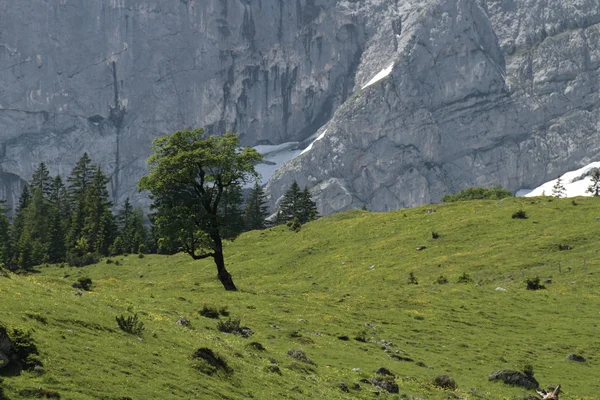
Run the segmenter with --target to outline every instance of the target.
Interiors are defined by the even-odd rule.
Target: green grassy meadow
[[[194,261],[184,254],[115,257],[119,265],[105,263],[82,268],[51,266],[38,268],[39,273],[23,276],[0,277],[0,320],[6,327],[30,329],[39,349],[45,373],[23,372],[20,376],[3,378],[4,391],[9,399],[20,399],[24,389],[40,388],[55,391],[66,399],[373,399],[415,398],[519,399],[534,392],[487,380],[488,374],[497,369],[520,369],[531,363],[541,387],[562,384],[562,399],[597,399],[600,368],[600,200],[591,198],[564,199],[540,198],[510,198],[497,201],[475,201],[426,206],[385,213],[354,211],[324,217],[306,225],[297,233],[281,227],[247,233],[226,247],[226,263],[240,292],[225,292],[217,279],[213,260]],[[228,308],[230,315],[255,332],[249,339],[216,330],[217,320],[198,315],[204,304]],[[208,375],[195,369],[190,354],[204,346],[225,358],[233,372]],[[395,373],[400,394],[386,393],[360,379],[370,380],[381,366]],[[119,330],[114,317],[136,313],[146,326],[141,338]],[[431,384],[434,376],[447,373],[459,384],[456,391],[442,390]],[[92,291],[77,296],[70,284],[84,275],[93,279]],[[526,291],[525,278],[551,279],[544,290]],[[302,349],[317,365],[304,364],[287,355],[288,350]],[[583,364],[566,359],[571,352],[588,358]],[[522,208],[530,218],[512,220],[511,215]],[[174,323],[183,315],[192,323],[188,328]],[[470,283],[456,283],[465,272],[474,280]],[[420,284],[407,283],[411,271]],[[258,341],[266,350],[262,351],[248,345]],[[282,375],[268,370],[276,362]],[[449,279],[447,284],[435,283],[441,275]],[[340,391],[339,382],[345,382],[350,392]],[[572,246],[571,250],[559,251],[559,244]],[[367,342],[354,340],[362,333]],[[432,231],[439,233],[439,239],[432,239]]]

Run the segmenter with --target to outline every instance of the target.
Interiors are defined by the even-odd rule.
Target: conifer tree
[[[592,194],[592,196],[596,197],[600,196],[600,171],[599,169],[595,169],[591,177],[591,185],[587,188],[586,192],[587,192]]]
[[[88,246],[88,252],[103,255],[108,255],[108,250],[116,234],[116,228],[113,215],[110,208],[112,204],[109,199],[109,194],[107,189],[108,179],[99,166],[96,166],[94,173],[88,185],[86,184],[83,209],[84,215],[84,222],[81,236],[87,240]]]
[[[280,211],[278,212],[277,219],[277,223],[286,223],[298,218],[298,222],[302,224],[315,219],[317,215],[316,203],[313,200],[307,187],[302,191],[295,180],[290,187],[285,193],[280,205]]]
[[[70,224],[67,233],[67,250],[74,249],[77,245],[78,241],[81,237],[85,222],[85,204],[86,190],[91,181],[95,167],[87,153],[84,154],[75,166],[70,176],[67,178],[68,186],[67,192],[68,194],[71,212]]]
[[[566,190],[562,182],[562,180],[560,176],[559,176],[552,190],[552,195],[557,198],[565,197],[566,195]]]
[[[49,214],[48,219],[49,239],[48,262],[55,263],[64,261],[66,257],[66,233],[68,228],[69,214],[69,208],[67,195],[65,187],[60,176],[56,176],[53,180],[49,197]]]
[[[144,252],[148,238],[148,233],[144,223],[144,215],[142,209],[138,208],[133,208],[127,197],[122,208],[117,215],[118,235],[110,249],[111,254],[135,253]]]
[[[306,186],[300,195],[300,206],[298,218],[301,223],[305,223],[314,220],[318,215],[316,203],[312,199],[310,192]]]
[[[15,218],[14,216],[11,232],[12,242],[14,247],[12,253],[14,259],[10,262],[13,266],[17,264],[18,260],[17,247],[18,243],[21,241],[21,237],[23,233],[25,222],[25,214],[28,207],[31,201],[31,194],[28,185],[24,184],[22,190],[15,213]]]
[[[53,180],[50,175],[49,171],[46,165],[42,161],[39,165],[38,169],[34,172],[30,186],[32,190],[37,187],[41,190],[43,195],[47,197],[50,195],[52,188],[52,184]]]
[[[23,229],[18,241],[16,252],[18,267],[25,270],[47,261],[47,257],[49,246],[48,212],[49,210],[47,199],[44,198],[43,191],[39,186],[32,189],[31,200],[24,211]]]
[[[6,201],[2,200],[0,203],[0,266],[10,267],[11,261],[13,256],[12,251],[12,246],[11,229],[10,222],[8,216],[8,211],[6,205]]]
[[[277,224],[286,223],[299,216],[300,204],[301,190],[299,186],[295,180],[294,180],[289,189],[286,191],[280,204],[280,209],[277,216]]]
[[[244,217],[245,227],[248,230],[258,230],[266,228],[266,218],[268,215],[268,210],[266,196],[261,186],[256,182],[249,194],[245,207]]]

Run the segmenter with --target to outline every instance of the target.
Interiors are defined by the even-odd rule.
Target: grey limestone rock
[[[320,212],[327,213],[366,206],[373,211],[382,211],[436,201],[444,194],[470,186],[502,185],[511,190],[536,186],[566,171],[593,161],[600,151],[598,81],[600,70],[600,5],[598,1],[553,1],[517,0],[513,1],[434,0],[417,2],[405,2],[395,15],[391,10],[367,44],[356,77],[354,92],[321,130],[326,134],[306,152],[277,171],[268,187],[274,204],[291,180],[314,188]],[[364,89],[363,84],[388,65],[393,65],[390,75]],[[400,17],[402,30],[394,33],[394,23]],[[331,188],[334,181],[336,189],[323,192],[322,186]]]

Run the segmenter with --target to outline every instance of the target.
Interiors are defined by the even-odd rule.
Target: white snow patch
[[[297,148],[298,142],[289,142],[276,145],[263,145],[255,146],[254,149],[264,155],[263,162],[256,165],[255,170],[261,175],[261,181],[263,184],[270,180],[272,175],[276,169],[280,168],[283,164],[299,155],[302,151]]]
[[[560,177],[561,180],[566,192],[566,197],[587,196],[591,196],[592,194],[586,192],[591,183],[591,177],[585,175],[592,170],[597,168],[600,169],[600,162],[593,162],[577,170],[571,171],[564,174]],[[530,197],[546,195],[547,196],[551,196],[553,187],[556,183],[558,179],[554,179],[545,183],[538,187],[532,190],[528,189],[521,189],[515,194],[518,196]]]
[[[318,136],[303,150],[302,150],[300,154],[303,154],[311,150],[315,142],[322,139],[326,133],[327,131],[327,129],[326,129]]]
[[[361,88],[364,89],[388,76],[392,71],[394,66],[394,62],[386,68],[382,70],[377,74],[366,84]]]

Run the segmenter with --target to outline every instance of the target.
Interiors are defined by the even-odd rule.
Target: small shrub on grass
[[[116,320],[120,329],[127,333],[139,336],[141,336],[144,329],[144,325],[143,322],[139,321],[136,313],[134,316],[128,316],[126,319],[123,315],[116,317]]]
[[[534,378],[534,369],[532,365],[528,363],[524,364],[522,369],[524,374],[528,377],[530,378]]]
[[[458,387],[454,379],[447,375],[438,375],[434,378],[433,383],[433,385],[440,388],[445,389],[452,390],[456,390]]]
[[[431,235],[433,239],[438,239],[440,236],[440,234],[436,232],[431,232]]]
[[[216,307],[214,307],[210,305],[205,304],[201,310],[199,312],[200,315],[207,318],[218,319],[219,317],[219,312]]]
[[[240,331],[240,320],[238,319],[234,319],[228,318],[227,320],[223,321],[219,321],[217,324],[217,329],[222,332],[227,333],[236,333]]]
[[[525,280],[527,290],[537,290],[546,289],[545,286],[540,283],[540,278],[536,276],[537,277],[531,278],[529,278]]]
[[[88,277],[81,277],[74,283],[72,285],[73,288],[80,289],[87,291],[91,291],[92,279]]]
[[[3,342],[8,342],[8,351],[4,349],[5,354],[9,359],[9,364],[5,365],[0,371],[1,375],[19,375],[22,370],[32,371],[37,366],[43,366],[38,357],[39,353],[30,332],[16,328],[9,331],[6,327],[0,324],[0,339],[4,339]]]
[[[138,256],[139,260],[140,259],[144,258],[144,254],[143,253],[139,253]]]
[[[252,342],[248,344],[248,346],[258,351],[264,351],[266,350],[264,346],[261,343],[257,342]]]
[[[230,313],[227,306],[222,306],[224,307],[219,308],[219,314],[222,316],[229,316],[230,314]]]
[[[559,243],[558,248],[561,251],[571,250],[574,248],[570,245],[566,244],[560,244]]]
[[[447,284],[449,282],[447,278],[445,276],[441,275],[437,278],[437,279],[435,283],[440,284]]]
[[[528,217],[527,213],[523,210],[519,210],[512,214],[512,219],[527,219]]]
[[[228,365],[225,359],[208,348],[200,348],[191,355],[192,361],[193,359],[192,367],[197,370],[208,375],[212,375],[220,372],[228,374],[232,373],[233,371]]]
[[[120,266],[121,264],[119,260],[117,260],[113,263],[117,266]]]
[[[469,283],[473,282],[473,281],[469,274],[465,273],[463,273],[458,279],[457,283]]]
[[[363,343],[367,342],[366,330],[362,330],[355,336],[355,340]]]
[[[291,349],[287,352],[288,356],[289,356],[295,359],[304,363],[312,365],[316,365],[315,362],[308,358],[308,357],[305,352],[301,349],[295,350]]]
[[[296,216],[294,219],[290,221],[286,224],[291,231],[298,232],[300,231],[302,226],[300,221]]]
[[[106,264],[112,264],[113,262],[114,261],[110,258],[109,258],[107,259],[106,260]]]
[[[418,280],[414,274],[413,272],[410,272],[408,280],[408,284],[411,284],[418,285]]]

